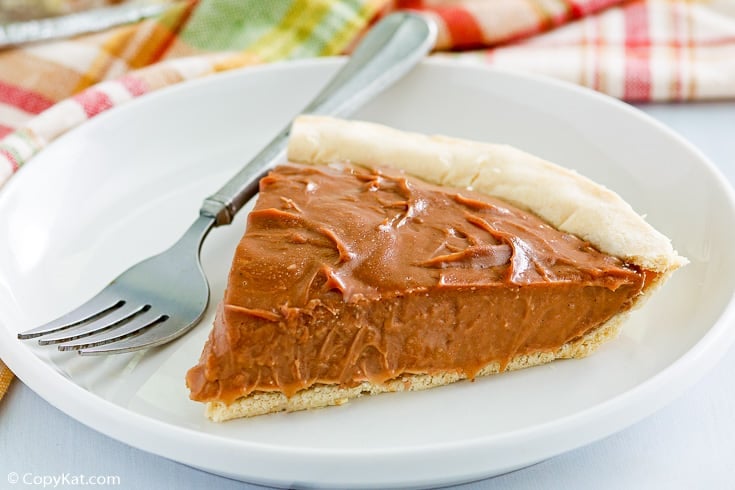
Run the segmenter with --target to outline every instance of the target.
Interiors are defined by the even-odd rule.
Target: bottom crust
[[[300,391],[290,398],[279,392],[256,392],[238,399],[230,405],[219,402],[208,402],[206,406],[206,416],[217,423],[237,418],[250,417],[284,411],[290,412],[345,404],[350,400],[366,395],[394,392],[423,390],[456,382],[467,378],[461,373],[446,372],[435,374],[405,375],[381,384],[364,382],[357,386],[348,388],[331,385],[319,385]],[[544,364],[557,359],[582,358],[592,353],[602,344],[616,337],[628,312],[617,315],[601,326],[578,339],[563,345],[555,351],[515,356],[504,371],[510,371]],[[500,373],[499,363],[495,361],[486,366],[477,373],[477,377]]]

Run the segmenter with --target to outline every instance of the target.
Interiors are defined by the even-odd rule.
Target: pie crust
[[[288,161],[311,165],[351,164],[370,168],[391,167],[438,185],[457,188],[467,188],[502,200],[537,215],[559,230],[578,236],[601,251],[654,274],[642,293],[635,300],[635,308],[675,270],[688,262],[673,249],[670,240],[654,229],[617,194],[574,172],[509,146],[475,142],[441,136],[430,136],[402,131],[371,123],[302,115],[293,123],[288,150]],[[315,385],[288,397],[279,391],[256,391],[229,404],[217,401],[207,402],[206,415],[215,422],[281,411],[291,411],[337,405],[366,394],[421,390],[454,382],[466,377],[463,373],[445,372],[432,374],[405,374],[381,384],[366,381],[356,386]],[[630,310],[625,310],[583,336],[551,351],[515,356],[503,370],[513,370],[546,363],[555,359],[584,357],[618,334],[622,322]],[[492,361],[475,375],[481,376],[500,372],[500,364]]]

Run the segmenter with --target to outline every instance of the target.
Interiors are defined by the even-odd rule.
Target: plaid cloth
[[[7,391],[14,377],[13,373],[9,370],[2,360],[0,360],[0,401]]]
[[[0,139],[0,184],[44,146],[60,134],[104,110],[161,87],[224,70],[276,60],[332,55],[346,52],[369,24],[395,9],[421,10],[437,20],[440,30],[436,56],[451,56],[468,63],[488,64],[550,75],[589,87],[629,101],[679,101],[735,97],[735,5],[734,1],[642,0],[623,2],[617,0],[396,0],[191,0],[176,3],[161,17],[72,40],[44,44],[0,52]]]
[[[373,22],[392,11],[403,9],[419,10],[436,19],[440,28],[436,56],[450,56],[467,63],[486,64],[544,74],[577,83],[628,101],[682,101],[735,97],[735,1],[729,0],[395,0],[190,0],[175,2],[161,17],[74,39],[29,46],[0,52],[0,186],[38,151],[61,134],[104,111],[146,93],[187,80],[230,69],[277,60],[334,55],[347,52]],[[0,398],[9,373],[0,361]]]

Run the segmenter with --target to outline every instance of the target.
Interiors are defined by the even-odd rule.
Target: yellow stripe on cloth
[[[305,0],[294,0],[285,16],[281,20],[281,22],[252,45],[248,47],[248,51],[255,53],[262,59],[269,61],[287,58],[289,53],[305,41],[328,13],[334,1],[328,0],[309,1]]]
[[[350,44],[358,41],[359,33],[366,28],[370,19],[377,15],[380,10],[386,6],[385,0],[369,0],[363,4],[358,12],[358,16],[347,19],[344,26],[340,30],[336,32],[331,40],[326,42],[320,54],[322,56],[330,56],[339,54],[344,52],[345,48],[350,46]]]
[[[7,366],[0,359],[0,401],[7,391],[11,383],[14,378],[13,374]]]

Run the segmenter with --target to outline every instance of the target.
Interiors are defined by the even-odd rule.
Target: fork
[[[290,124],[218,191],[204,200],[198,217],[176,243],[164,252],[144,260],[125,271],[94,297],[69,313],[39,327],[17,334],[20,340],[38,338],[41,345],[56,344],[61,351],[74,350],[83,355],[96,355],[129,352],[161,345],[180,337],[199,322],[209,302],[209,286],[200,261],[201,244],[212,228],[231,223],[234,216],[257,192],[259,180],[284,156],[290,129]],[[357,47],[346,64],[302,112],[308,114],[347,116],[400,78],[418,63],[433,47],[436,36],[436,27],[430,19],[414,13],[396,13],[386,17],[372,28]]]

